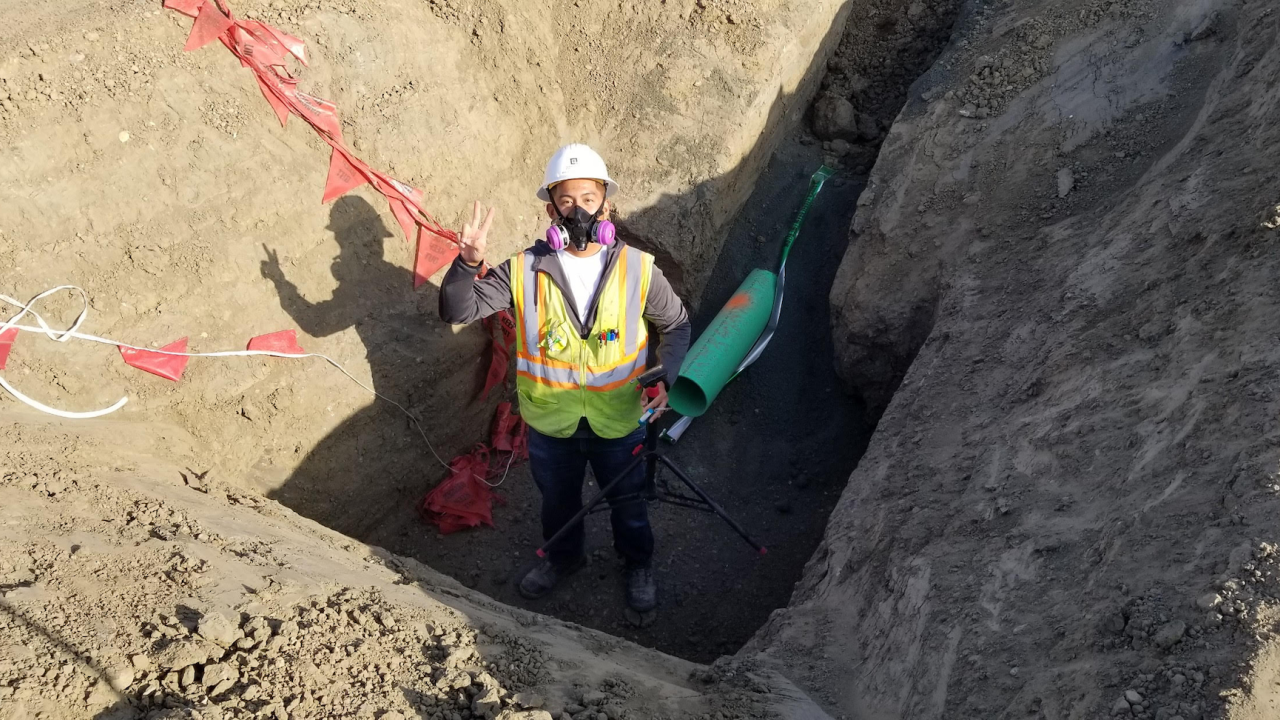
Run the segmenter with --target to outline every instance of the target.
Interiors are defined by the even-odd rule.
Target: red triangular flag
[[[265,68],[284,65],[286,49],[269,33],[262,29],[261,23],[254,21],[242,21],[231,31],[232,51],[241,58],[242,66],[251,67],[255,65]]]
[[[132,366],[158,376],[177,382],[181,377],[190,358],[186,355],[171,355],[152,351],[142,350],[119,346],[120,351],[125,362]],[[174,353],[185,353],[187,349],[187,337],[181,339],[163,347],[161,350]]]
[[[201,6],[183,51],[193,51],[217,39],[235,24],[231,19],[224,15],[214,2],[206,2]]]
[[[453,261],[459,253],[459,248],[426,228],[419,225],[418,230],[418,243],[414,271],[414,287],[416,288],[427,281],[438,270]]]
[[[498,340],[500,334],[494,333],[491,317],[484,319],[483,323],[486,330],[495,335],[490,350],[490,362],[481,396],[482,401],[487,399],[490,391],[496,386],[504,382],[507,375],[509,359],[509,351],[505,344]]]
[[[312,125],[337,143],[342,144],[341,124],[338,118],[336,105],[327,100],[301,92],[296,92],[294,96],[298,102],[295,107],[303,118],[308,120]]]
[[[275,93],[261,74],[255,73],[261,91],[271,106],[282,126],[286,125],[287,120],[290,115],[290,110],[283,100]],[[277,84],[277,89],[284,91],[283,85]]]
[[[405,235],[406,242],[415,236],[417,225],[413,215],[402,200],[393,196],[388,196],[388,202],[391,210],[402,230]]]
[[[197,16],[201,7],[207,0],[166,0],[163,4],[163,8],[174,10],[193,18]]]
[[[0,333],[0,370],[4,370],[13,344],[16,340],[19,331],[16,327],[12,327]]]
[[[370,169],[368,174],[370,181],[376,189],[390,199],[410,202],[420,207],[424,195],[422,191],[407,185],[379,171]]]
[[[295,330],[291,329],[254,337],[249,342],[246,350],[272,352],[303,355],[307,352],[297,343]]]
[[[501,330],[504,343],[508,349],[513,348],[516,340],[516,326],[513,314],[507,310],[501,310],[497,315]]]
[[[506,452],[512,452],[514,448],[512,441],[512,430],[519,427],[520,417],[511,413],[512,407],[510,402],[502,402],[495,408],[495,416],[491,431],[491,444],[494,450]]]
[[[301,40],[265,23],[258,23],[262,28],[273,36],[278,42],[301,62],[304,66],[308,66],[305,49],[305,44]]]
[[[345,153],[334,147],[331,157],[331,162],[324,192],[322,203],[327,203],[368,182],[367,178],[362,174],[357,166],[352,163]]]

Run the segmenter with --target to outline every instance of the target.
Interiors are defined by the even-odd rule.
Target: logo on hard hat
[[[604,184],[607,196],[613,197],[619,190],[617,183],[610,178],[603,159],[589,147],[579,144],[571,144],[558,149],[548,162],[545,172],[543,182],[537,193],[538,198],[547,202],[551,201],[549,190],[560,182],[571,179],[591,179]]]

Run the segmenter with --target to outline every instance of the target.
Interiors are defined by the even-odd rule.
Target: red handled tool
[[[655,386],[651,386],[647,388],[643,388],[645,397],[649,400],[656,399],[660,393],[659,389]],[[655,413],[655,409],[647,409],[642,415],[637,424],[643,425],[651,420]]]

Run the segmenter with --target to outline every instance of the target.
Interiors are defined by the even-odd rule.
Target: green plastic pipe
[[[679,377],[669,392],[669,406],[683,416],[672,441],[689,425],[687,420],[704,414],[726,384],[758,358],[771,339],[778,322],[782,303],[786,261],[800,231],[804,219],[826,180],[835,173],[824,165],[811,177],[809,191],[785,241],[780,256],[777,273],[761,269],[753,270],[695,343],[683,363]]]
[[[776,274],[762,269],[754,269],[716,316],[691,349],[682,366],[680,375],[669,393],[669,405],[683,416],[698,417],[705,413],[721,390],[736,374],[739,366],[768,324],[772,310],[777,281]]]

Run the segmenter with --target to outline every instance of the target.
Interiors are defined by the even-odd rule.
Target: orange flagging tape
[[[478,444],[472,452],[454,458],[449,465],[450,475],[418,502],[419,515],[426,521],[435,524],[443,535],[482,525],[493,526],[492,509],[494,500],[505,503],[504,499],[492,490],[504,482],[513,464],[528,461],[528,428],[520,417],[512,413],[511,403],[503,402],[497,406],[491,434],[491,445]],[[496,483],[490,480],[501,477]]]
[[[286,68],[287,57],[293,56],[305,66],[307,62],[304,42],[259,21],[235,19],[224,0],[165,0],[164,7],[196,19],[183,50],[192,51],[218,40],[238,58],[243,66],[253,71],[262,92],[283,126],[292,113],[306,122],[332,147],[330,167],[322,200],[326,203],[368,182],[387,199],[391,210],[407,237],[417,241],[414,275],[415,288],[458,255],[458,234],[442,226],[422,207],[423,192],[371,168],[348,149],[343,139],[336,106],[331,102],[297,90],[297,81]]]
[[[504,383],[508,372],[510,353],[515,343],[515,319],[509,311],[504,310],[483,320],[486,331],[490,333],[492,340],[490,351],[490,364],[483,389],[480,397],[482,401],[486,399],[493,387]],[[496,332],[493,325],[496,318],[499,328]]]

